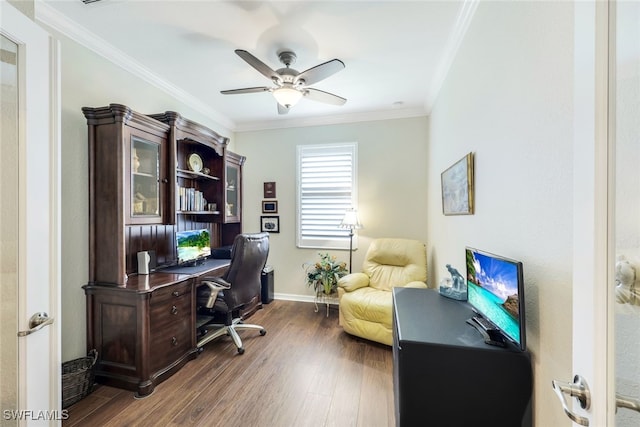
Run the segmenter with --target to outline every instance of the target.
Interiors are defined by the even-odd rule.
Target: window
[[[298,193],[297,226],[297,247],[332,249],[349,249],[349,229],[338,228],[347,209],[355,205],[357,200],[357,143],[344,143],[342,144],[302,145],[297,147],[297,183]],[[354,238],[354,248],[357,242]]]

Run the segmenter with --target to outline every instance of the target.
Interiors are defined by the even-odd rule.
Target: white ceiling
[[[233,130],[241,130],[424,115],[428,113],[478,0],[414,1],[152,1],[103,0],[86,5],[80,0],[41,0],[35,9],[37,19],[106,56],[195,106]],[[271,86],[271,82],[234,53],[234,49],[245,49],[274,69],[281,68],[276,52],[283,49],[293,50],[298,58],[293,68],[302,71],[334,58],[343,60],[345,69],[311,86],[347,98],[345,106],[335,106],[303,99],[286,115],[278,115],[275,101],[270,93],[222,95],[221,90],[260,86]]]

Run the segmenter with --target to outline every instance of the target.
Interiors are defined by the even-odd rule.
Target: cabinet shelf
[[[198,172],[186,170],[178,168],[176,170],[178,178],[179,177],[191,179],[207,179],[219,181],[221,179],[218,177],[214,176],[205,174]]]
[[[220,215],[221,211],[177,211],[177,214],[182,215]]]
[[[131,174],[137,177],[152,178],[157,179],[157,176],[149,173],[139,172],[134,172]]]

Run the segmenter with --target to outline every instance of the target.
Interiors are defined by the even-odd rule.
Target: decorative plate
[[[188,165],[191,170],[195,172],[200,172],[203,168],[203,160],[198,154],[194,153],[188,157]]]

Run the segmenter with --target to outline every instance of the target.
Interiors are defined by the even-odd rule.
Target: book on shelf
[[[207,202],[203,195],[203,193],[193,188],[179,187],[178,192],[178,200],[177,202],[179,211],[202,211],[206,210]]]

